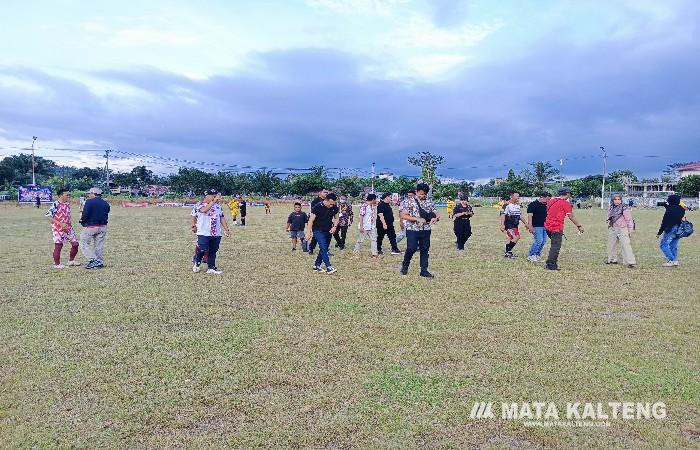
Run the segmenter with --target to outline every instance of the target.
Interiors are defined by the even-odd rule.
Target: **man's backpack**
[[[676,231],[676,235],[679,237],[688,237],[693,234],[694,230],[693,224],[689,221],[687,220],[683,220],[678,226]]]

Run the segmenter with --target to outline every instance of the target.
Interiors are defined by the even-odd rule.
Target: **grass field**
[[[451,225],[442,221],[432,235],[431,268],[436,280],[418,278],[416,257],[408,278],[398,274],[400,257],[387,256],[378,262],[363,259],[338,254],[332,259],[339,272],[333,276],[312,273],[310,256],[290,253],[284,227],[287,212],[275,207],[270,217],[253,207],[247,229],[235,228],[231,239],[223,239],[219,263],[224,275],[192,274],[189,263],[193,246],[187,209],[112,209],[104,270],[51,269],[51,236],[43,210],[0,206],[0,278],[0,447],[5,448],[392,448],[700,448],[700,294],[700,240],[697,235],[681,241],[680,268],[664,269],[654,236],[663,211],[636,211],[638,231],[633,243],[640,266],[635,270],[605,265],[606,224],[599,209],[579,213],[588,232],[579,237],[570,229],[559,261],[563,271],[552,273],[523,259],[503,260],[503,242],[494,208],[478,208],[466,254],[455,253]],[[470,419],[474,401],[665,402],[669,414],[665,420],[614,420],[608,428],[528,427],[520,421]],[[528,234],[515,249],[522,257],[532,240]],[[699,223],[696,211],[688,217]]]

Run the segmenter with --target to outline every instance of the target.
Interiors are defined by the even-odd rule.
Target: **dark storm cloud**
[[[476,68],[466,68],[447,81],[436,83],[411,83],[368,79],[361,74],[369,62],[357,55],[318,49],[271,52],[252,56],[244,72],[199,81],[149,68],[92,73],[93,77],[139,90],[140,96],[95,95],[82,83],[33,70],[5,67],[0,73],[43,87],[40,92],[0,84],[0,127],[18,136],[30,135],[39,129],[46,138],[87,139],[110,142],[119,149],[209,161],[266,166],[308,166],[316,164],[349,167],[369,167],[372,161],[401,173],[418,173],[406,164],[406,155],[425,149],[447,156],[445,175],[477,178],[504,175],[507,165],[519,170],[530,161],[595,154],[603,144],[614,154],[628,155],[610,159],[612,169],[631,168],[644,174],[657,175],[666,163],[700,159],[700,95],[697,88],[700,70],[697,22],[688,16],[676,38],[649,35],[644,39],[623,39],[584,46],[565,45],[552,36],[533,47],[533,52],[518,59]],[[568,161],[564,168],[568,176],[600,171],[600,161],[592,158]],[[663,155],[656,160],[644,155]],[[697,8],[690,15],[698,19]]]

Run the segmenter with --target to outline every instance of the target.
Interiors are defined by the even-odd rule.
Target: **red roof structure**
[[[675,170],[680,171],[691,171],[700,170],[700,161],[692,163],[682,166],[679,167]]]

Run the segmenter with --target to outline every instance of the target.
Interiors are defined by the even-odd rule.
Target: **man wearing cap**
[[[558,191],[558,196],[549,200],[547,204],[546,219],[544,224],[547,234],[551,240],[551,244],[548,257],[546,263],[546,270],[559,270],[558,263],[558,259],[562,244],[563,236],[564,224],[566,217],[577,227],[580,233],[584,231],[574,215],[572,206],[570,202],[571,192],[570,188],[563,188]]]
[[[216,257],[220,244],[222,233],[222,228],[226,237],[230,237],[230,231],[222,208],[219,202],[222,196],[214,189],[208,189],[205,193],[204,201],[199,202],[194,206],[191,214],[196,219],[197,251],[192,271],[196,273],[200,272],[200,268],[204,254],[208,252],[207,263],[208,267],[207,274],[221,274],[222,272],[216,267]]]
[[[102,189],[94,187],[89,190],[90,197],[85,203],[81,217],[80,222],[83,227],[80,238],[80,248],[83,254],[88,260],[85,269],[104,268],[103,255],[107,231],[108,218],[110,210],[110,205],[102,197]]]

